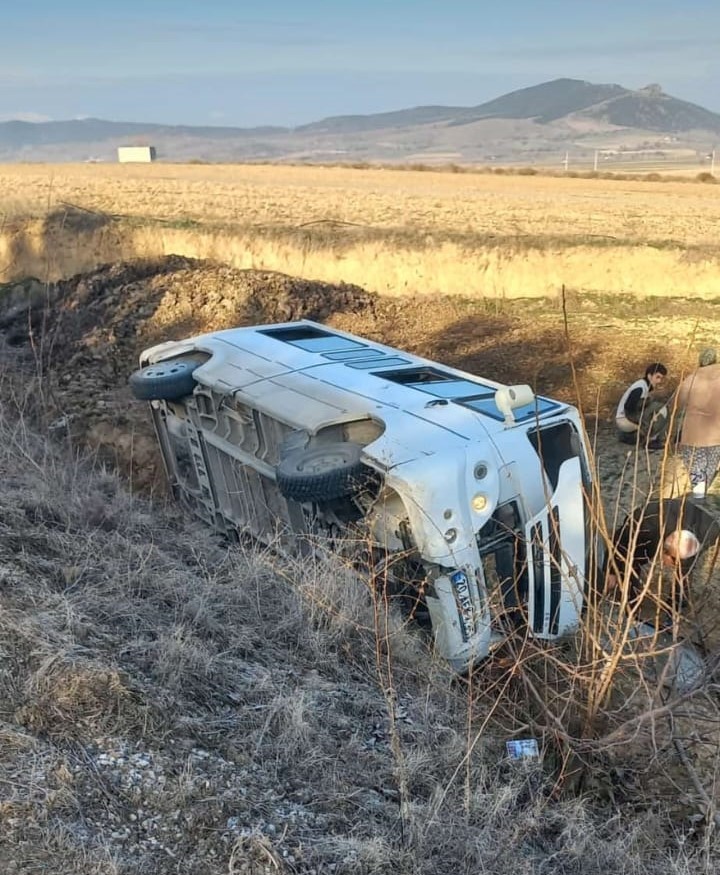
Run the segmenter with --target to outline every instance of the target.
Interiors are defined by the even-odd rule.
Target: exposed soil
[[[42,394],[49,425],[90,441],[129,475],[135,487],[162,489],[163,479],[146,409],[131,398],[126,383],[142,349],[157,342],[240,325],[308,318],[348,330],[500,381],[530,383],[536,391],[579,403],[597,443],[600,477],[612,494],[627,460],[627,451],[616,443],[608,426],[613,406],[624,385],[642,373],[647,362],[660,359],[670,367],[672,385],[681,371],[693,365],[697,347],[712,340],[720,321],[720,308],[712,302],[673,301],[671,319],[651,302],[608,301],[576,297],[561,301],[470,301],[454,297],[414,298],[382,298],[353,285],[314,282],[271,272],[239,270],[220,264],[172,256],[162,259],[113,264],[47,287],[33,280],[0,287],[0,330],[13,351],[26,357],[32,373],[43,375],[32,391]],[[646,490],[647,459],[640,459],[642,490]],[[622,494],[630,495],[629,475]]]

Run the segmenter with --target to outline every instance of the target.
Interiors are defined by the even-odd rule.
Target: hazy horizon
[[[636,88],[657,82],[671,95],[720,113],[720,95],[716,87],[720,46],[720,4],[692,0],[681,9],[667,0],[582,7],[568,0],[547,0],[541,7],[529,0],[485,11],[467,0],[452,0],[442,5],[424,0],[398,0],[390,6],[376,0],[340,5],[323,0],[307,0],[301,10],[289,0],[272,0],[256,13],[228,0],[215,0],[203,7],[185,0],[126,0],[122,7],[100,8],[86,0],[68,0],[61,8],[47,0],[28,0],[4,11],[0,42],[0,120],[66,120],[89,117],[160,124],[247,127],[266,125],[293,127],[331,116],[379,113],[424,105],[474,106],[511,91],[559,78],[572,78]]]

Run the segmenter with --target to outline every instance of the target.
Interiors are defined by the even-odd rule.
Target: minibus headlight
[[[488,504],[488,500],[487,496],[483,493],[476,493],[471,500],[471,506],[473,510],[477,513],[481,513],[487,508]]]

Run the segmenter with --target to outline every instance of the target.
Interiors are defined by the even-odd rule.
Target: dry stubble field
[[[557,295],[561,287],[591,294],[720,297],[716,227],[720,209],[716,186],[709,184],[385,170],[272,166],[107,165],[18,165],[0,169],[3,221],[0,231],[0,280],[24,272],[39,272],[53,280],[107,261],[172,254],[221,260],[236,267],[277,270],[330,282],[352,282],[385,295],[450,294],[472,297],[517,298]],[[67,232],[66,204],[80,205],[86,220],[82,244]]]
[[[0,211],[8,218],[42,215],[66,201],[98,211],[167,220],[189,219],[202,223],[298,227],[306,223],[328,220],[422,233],[543,237],[576,240],[595,236],[642,244],[717,245],[717,224],[720,219],[720,195],[712,185],[671,182],[653,182],[505,175],[257,165],[0,165]]]
[[[377,296],[352,274],[356,287],[318,283],[316,273],[293,277],[174,257],[111,265],[46,289],[28,312],[20,292],[5,289],[1,304],[4,339],[0,469],[3,475],[2,528],[0,771],[0,861],[6,871],[29,872],[48,866],[58,873],[332,873],[563,872],[574,875],[713,872],[719,858],[713,833],[718,721],[712,684],[673,711],[675,724],[654,713],[661,693],[650,684],[626,693],[624,671],[618,673],[618,693],[587,719],[602,659],[570,676],[553,655],[505,655],[467,686],[454,684],[408,629],[393,632],[393,665],[378,662],[371,607],[344,584],[335,567],[281,567],[265,551],[230,551],[193,528],[155,494],[152,504],[127,488],[154,482],[147,421],[127,396],[126,379],[140,347],[161,338],[255,321],[311,316],[505,381],[529,380],[537,389],[582,402],[593,428],[599,412],[601,472],[607,485],[624,461],[604,428],[616,393],[649,359],[662,358],[671,366],[672,382],[693,363],[698,347],[719,337],[720,309],[713,300],[641,299],[569,289],[567,299],[481,300],[477,294]],[[378,228],[377,260],[398,241],[421,240],[431,255],[438,236],[470,235],[479,247],[498,232],[509,263],[523,258],[522,235],[555,252],[560,236],[567,261],[587,258],[587,236],[620,237],[654,256],[670,238],[692,265],[702,247],[713,247],[712,228],[720,208],[714,186],[300,168],[158,167],[7,167],[1,175],[9,235],[27,214],[77,241],[72,256],[88,247],[87,227],[107,215],[197,221],[184,229],[186,244],[208,224],[273,226],[275,233],[330,219]],[[502,758],[503,738],[528,732],[542,738],[546,768],[513,771]],[[125,480],[78,457],[87,438],[107,451],[99,459],[124,463]],[[700,793],[675,746],[679,732],[700,774]],[[48,234],[35,254],[39,278],[53,238]],[[109,219],[101,227],[122,235],[125,220]],[[164,222],[152,222],[144,230],[159,235]],[[569,363],[577,365],[579,400]]]

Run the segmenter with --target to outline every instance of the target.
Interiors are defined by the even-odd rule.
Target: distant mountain
[[[477,106],[417,106],[412,109],[402,109],[395,112],[384,112],[373,115],[353,115],[335,116],[295,129],[304,133],[348,133],[442,123],[455,125],[466,124],[493,118],[520,119],[533,119],[541,123],[551,122],[577,111],[592,106],[617,95],[629,93],[618,85],[595,85],[575,79],[557,79],[553,81],[514,91]]]
[[[295,128],[269,126],[248,128],[153,124],[87,119],[35,123],[20,121],[0,122],[0,161],[115,160],[117,146],[131,143],[156,145],[159,160],[182,161],[193,159],[215,161],[274,160],[311,161],[373,160],[392,161],[554,161],[560,150],[630,149],[667,148],[668,141],[690,153],[707,151],[720,133],[720,114],[666,94],[657,84],[633,91],[616,84],[595,84],[581,80],[562,78],[511,92],[474,107],[446,106],[422,106],[377,114],[335,116]]]
[[[720,131],[720,115],[693,104],[668,96],[656,84],[634,92],[615,84],[594,84],[580,80],[562,78],[538,85],[514,91],[474,107],[453,107],[429,106],[371,115],[333,117],[295,129],[304,133],[356,132],[439,123],[468,124],[487,119],[528,119],[540,124],[555,122],[582,111],[613,125],[670,133],[701,129]]]
[[[651,85],[636,91],[621,89],[622,93],[613,96],[607,100],[584,110],[586,116],[598,119],[619,127],[629,127],[665,133],[674,133],[701,130],[720,132],[720,114],[714,113],[695,104],[674,98],[664,93],[659,85]]]
[[[466,107],[438,106],[420,106],[414,108],[368,115],[352,115],[331,117],[296,128],[296,132],[304,134],[350,133],[416,126],[421,125],[451,122],[464,117],[473,110]]]
[[[486,103],[473,107],[455,107],[429,106],[371,115],[333,117],[301,127],[297,131],[318,133],[337,132],[346,133],[435,123],[468,124],[482,120],[495,118],[510,119],[532,119],[542,124],[550,122],[618,96],[632,93],[618,85],[595,85],[580,80],[560,79],[511,92]]]
[[[42,122],[9,121],[0,123],[0,147],[18,148],[66,143],[93,143],[120,138],[145,138],[173,136],[209,137],[221,139],[230,137],[264,135],[287,131],[287,128],[275,127],[252,128],[185,126],[171,126],[148,123],[118,122],[92,118],[74,120]]]
[[[541,124],[546,124],[630,92],[618,85],[593,84],[585,81],[562,78],[545,83],[511,92],[479,106],[470,112],[476,118],[494,118],[531,119]]]

